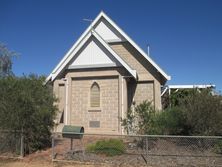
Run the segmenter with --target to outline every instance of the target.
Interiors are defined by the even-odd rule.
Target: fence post
[[[24,138],[23,131],[21,131],[21,142],[20,155],[22,159],[24,156]]]
[[[148,158],[148,136],[146,136],[146,155]]]
[[[52,136],[52,162],[54,159],[54,147],[55,145],[54,134]]]
[[[71,147],[70,145],[72,151],[73,149],[73,138],[71,138]]]

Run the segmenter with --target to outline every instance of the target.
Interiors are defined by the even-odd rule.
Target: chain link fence
[[[54,133],[52,140],[52,155],[53,161],[61,161],[65,160],[83,162],[90,162],[96,164],[107,163],[116,166],[145,166],[149,165],[160,166],[176,166],[180,165],[195,166],[199,166],[203,165],[210,166],[222,166],[222,137],[200,136],[170,136],[148,135],[128,136],[130,135],[115,135],[93,134],[83,134],[83,139],[74,139],[72,143],[70,138],[62,138],[62,134]],[[75,135],[80,135],[76,133]]]
[[[20,158],[24,156],[24,146],[23,142],[24,140],[22,134],[20,132],[4,131],[0,131],[0,157],[13,158]]]

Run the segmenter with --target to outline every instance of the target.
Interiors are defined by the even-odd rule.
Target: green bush
[[[151,134],[155,133],[154,129],[153,128],[153,123],[155,115],[155,111],[153,106],[151,102],[145,101],[143,101],[143,102],[135,107],[135,112],[137,117],[136,119],[138,126],[138,133],[141,134]]]
[[[93,144],[89,144],[86,149],[88,152],[92,152],[98,154],[103,154],[107,156],[114,156],[123,154],[125,151],[125,147],[123,141],[118,139],[108,139],[110,140],[105,140],[97,141],[97,142]]]
[[[134,133],[136,131],[136,127],[134,126],[135,122],[135,117],[131,108],[127,111],[126,118],[124,119],[122,119],[122,124],[121,124],[124,128],[126,130],[127,134]]]
[[[178,107],[173,107],[165,110],[156,114],[152,125],[154,130],[155,134],[168,135],[184,135],[186,132],[186,128],[187,130],[185,123],[185,115],[183,111]]]
[[[190,135],[204,135],[221,136],[222,134],[222,122],[221,124],[222,116],[222,96],[218,95],[212,95],[211,90],[203,90],[200,92],[196,90],[195,89],[192,93],[180,100],[179,106],[181,109],[185,114],[186,121],[185,124],[189,127],[187,130],[187,134]]]
[[[48,85],[44,85],[45,80],[45,76],[38,76],[32,75],[20,77],[14,77],[12,70],[12,58],[19,55],[14,52],[9,50],[5,45],[0,43],[0,130],[7,130],[19,135],[21,131],[24,135],[25,147],[25,151],[26,153],[45,148],[46,146],[50,146],[51,130],[54,124],[54,120],[57,109],[54,104],[56,100],[53,96],[52,89]]]
[[[155,134],[166,135],[193,135],[216,136],[222,136],[222,122],[221,124],[222,116],[222,96],[212,94],[212,89],[205,89],[201,90],[195,89],[189,90],[183,90],[172,93],[171,102],[171,107],[161,111],[155,111],[153,107],[151,102],[144,101],[144,102],[136,106],[133,110],[128,111],[126,119],[124,119],[122,124],[128,133],[139,134],[146,134],[150,135]]]
[[[17,77],[5,77],[0,80],[0,129],[9,130],[14,132],[19,131],[23,132],[24,136],[25,145],[26,153],[32,152],[39,149],[42,149],[47,146],[50,146],[51,130],[54,124],[53,122],[57,109],[54,105],[55,99],[53,96],[52,91],[48,86],[43,85],[46,77],[41,77],[30,75],[31,76]]]
[[[134,114],[130,109],[127,114],[127,118],[123,120],[123,125],[129,134],[130,130],[133,133],[138,134],[159,135],[177,135],[184,134],[186,129],[187,129],[185,123],[185,116],[182,110],[178,107],[169,108],[163,111],[155,111],[153,107],[151,102],[145,101],[135,107],[135,109]]]
[[[155,132],[155,128],[153,127],[153,123],[155,116],[155,111],[152,105],[152,102],[144,101],[142,103],[136,106],[134,112],[133,112],[131,108],[127,113],[126,118],[122,120],[122,125],[129,135],[131,133],[134,134],[154,134]]]

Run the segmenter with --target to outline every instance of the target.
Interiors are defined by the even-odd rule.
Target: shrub
[[[122,120],[122,127],[123,125],[126,131],[127,129],[127,133],[140,134],[152,134],[154,133],[153,122],[155,114],[155,111],[153,107],[151,102],[145,101],[143,101],[143,102],[135,107],[135,111],[133,113],[132,109],[129,110],[126,118]]]
[[[111,156],[120,155],[124,153],[125,151],[125,147],[123,141],[118,139],[108,139],[110,140],[105,140],[97,141],[97,142],[93,144],[89,144],[86,149],[89,152],[93,152],[97,154],[105,154],[107,156]]]
[[[57,110],[54,105],[55,99],[50,88],[44,85],[45,77],[40,77],[32,75],[26,77],[26,76],[18,78],[14,77],[7,77],[0,79],[0,129],[4,129],[14,131],[22,131],[24,135],[26,153],[36,151],[34,150],[42,149],[47,146],[50,146],[51,129],[54,125],[53,121]]]
[[[122,120],[122,125],[126,131],[128,133],[126,134],[135,133],[136,129],[135,124],[135,117],[131,108],[127,111],[127,113],[126,118]]]
[[[185,121],[185,115],[183,111],[178,107],[173,107],[165,110],[156,114],[153,123],[153,129],[155,129],[155,133],[157,134],[166,135],[184,135],[186,132],[187,126],[186,128]]]
[[[147,101],[143,101],[143,102],[135,107],[135,111],[136,113],[138,126],[139,128],[138,133],[141,134],[152,134],[154,133],[153,124],[154,119],[155,115],[155,111],[156,112],[153,107],[152,103]]]
[[[201,92],[195,91],[184,98],[180,100],[179,108],[180,107],[182,109],[185,114],[187,127],[189,127],[188,131],[188,135],[222,135],[222,126],[221,122],[222,118],[222,97],[218,95],[212,95],[210,90],[202,90]]]
[[[196,89],[191,90],[184,90],[175,92],[173,97],[171,97],[172,103],[172,107],[165,110],[159,112],[155,111],[153,107],[151,102],[144,101],[144,102],[136,106],[134,110],[129,110],[126,119],[124,119],[122,124],[128,133],[141,134],[157,134],[164,135],[162,134],[175,135],[203,135],[222,136],[222,126],[221,122],[222,118],[222,95],[212,95],[212,91],[207,89],[200,91]]]

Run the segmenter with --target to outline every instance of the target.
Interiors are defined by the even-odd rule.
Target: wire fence
[[[22,158],[24,155],[24,139],[21,133],[20,132],[10,131],[0,131],[0,157],[15,158]]]
[[[52,138],[52,155],[53,161],[59,161],[66,160],[83,162],[102,163],[109,163],[115,166],[143,166],[150,165],[165,166],[184,165],[199,166],[203,165],[210,166],[215,166],[222,165],[222,137],[208,136],[170,136],[148,135],[128,136],[130,135],[115,135],[93,134],[83,134],[83,139],[77,139],[63,138],[61,133],[55,133]],[[82,135],[77,133],[71,135]]]

